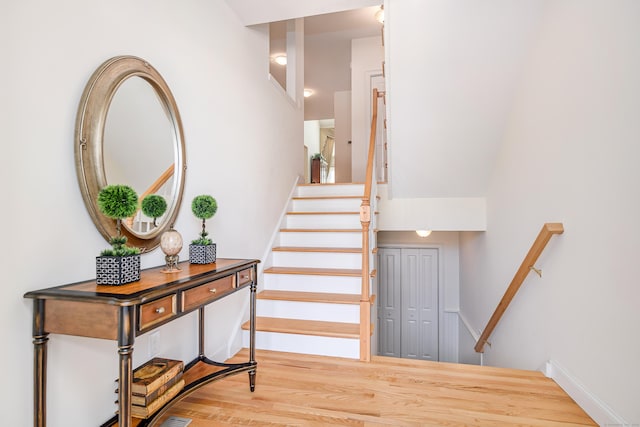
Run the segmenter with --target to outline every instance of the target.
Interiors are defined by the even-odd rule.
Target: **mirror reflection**
[[[173,138],[172,123],[154,89],[145,79],[134,76],[124,81],[117,90],[111,102],[107,115],[104,132],[103,151],[106,180],[108,184],[125,184],[131,186],[139,196],[141,202],[147,194],[157,194],[164,197],[169,203],[172,199],[173,183]],[[132,233],[145,234],[153,231],[154,219],[145,216],[139,209],[134,216],[123,223]],[[166,212],[163,217],[157,218],[156,223],[162,223]]]
[[[128,239],[128,245],[137,247],[143,252],[152,250],[159,245],[162,233],[170,228],[177,216],[183,195],[186,168],[184,139],[182,125],[176,102],[167,84],[157,70],[144,60],[133,56],[119,56],[109,59],[96,69],[86,85],[80,103],[76,120],[75,148],[76,168],[80,189],[87,209],[96,227],[106,240],[117,233],[115,222],[101,213],[97,205],[97,197],[101,189],[110,184],[123,184],[133,187],[141,202],[148,194],[156,194],[164,197],[167,205],[166,213],[156,220],[157,226],[153,226],[154,219],[146,217],[139,211],[125,223],[121,233]]]

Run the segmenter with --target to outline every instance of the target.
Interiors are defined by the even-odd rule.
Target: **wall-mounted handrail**
[[[549,241],[554,234],[562,234],[564,230],[562,223],[545,223],[537,237],[516,273],[505,293],[483,331],[474,348],[476,352],[482,353],[485,345],[496,326],[525,279]]]
[[[373,176],[375,153],[375,142],[377,122],[378,106],[378,98],[382,94],[374,87],[372,101],[372,117],[365,180],[364,193],[361,204],[360,211],[360,220],[362,227],[362,280],[360,304],[360,360],[365,361],[370,361],[371,357],[371,305],[370,286],[371,278],[369,261],[370,255],[369,241],[371,217],[371,193],[373,180]]]

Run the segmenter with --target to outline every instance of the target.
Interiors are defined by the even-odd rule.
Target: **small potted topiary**
[[[121,227],[122,219],[132,216],[137,211],[138,197],[136,193],[131,187],[124,185],[108,185],[99,192],[97,200],[98,209],[106,216],[116,220],[117,235],[111,238],[109,242],[113,247],[101,252],[100,256],[96,257],[96,284],[101,285],[121,285],[140,280],[140,249],[126,246],[127,238],[121,235]]]
[[[198,218],[202,220],[202,229],[199,239],[193,240],[189,246],[189,259],[191,264],[208,264],[216,261],[216,245],[208,236],[205,226],[205,221],[214,216],[217,211],[217,204],[216,199],[209,195],[199,195],[194,198],[191,206],[193,214]]]
[[[150,194],[143,199],[141,203],[141,209],[144,215],[148,217],[153,218],[153,228],[157,227],[156,220],[164,214],[167,208],[167,203],[163,197],[155,194]]]

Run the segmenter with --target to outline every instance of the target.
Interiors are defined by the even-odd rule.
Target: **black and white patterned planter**
[[[189,244],[189,259],[191,264],[205,264],[214,263],[216,260],[216,244],[215,243],[208,245],[199,245]]]
[[[122,257],[112,256],[100,256],[96,257],[96,283],[99,285],[122,285],[140,280],[140,254],[135,254]]]

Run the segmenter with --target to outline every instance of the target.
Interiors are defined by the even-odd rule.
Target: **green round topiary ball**
[[[99,208],[102,213],[108,217],[114,219],[120,219],[130,217],[136,212],[138,201],[138,197],[135,191],[130,187],[126,185],[109,185],[100,190],[98,195],[97,202]]]
[[[194,198],[192,202],[191,208],[193,213],[197,218],[205,220],[210,218],[214,216],[217,211],[217,204],[216,199],[209,195],[199,195]]]
[[[157,218],[163,215],[167,208],[167,201],[161,196],[153,194],[147,196],[142,200],[141,205],[141,209],[144,214],[145,215],[151,218]]]

